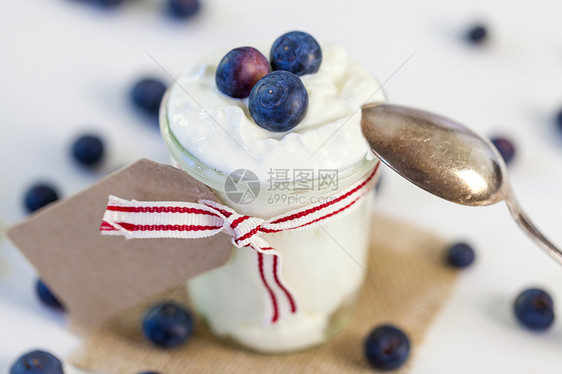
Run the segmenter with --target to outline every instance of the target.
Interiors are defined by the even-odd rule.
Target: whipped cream
[[[254,122],[248,110],[248,99],[238,99],[229,97],[218,90],[215,83],[216,66],[227,51],[208,55],[181,76],[171,90],[166,107],[170,130],[185,149],[205,165],[227,174],[237,169],[245,168],[254,172],[262,182],[266,181],[270,169],[332,169],[343,170],[366,158],[373,157],[361,132],[360,123],[361,116],[360,108],[365,102],[384,101],[384,95],[377,81],[340,46],[333,44],[322,45],[323,59],[319,72],[301,77],[309,95],[309,105],[307,114],[302,122],[289,132],[279,133],[263,129]],[[259,50],[268,57],[270,45],[263,45]]]

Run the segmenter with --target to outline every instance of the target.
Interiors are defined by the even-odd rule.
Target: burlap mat
[[[262,355],[233,348],[219,341],[200,323],[190,341],[181,348],[173,350],[161,350],[150,346],[142,337],[139,322],[146,305],[140,306],[124,313],[108,323],[102,328],[86,337],[85,343],[72,360],[77,367],[103,373],[132,374],[145,370],[154,370],[163,374],[202,373],[373,373],[363,357],[363,341],[367,333],[377,324],[391,322],[403,328],[411,338],[413,354],[401,372],[408,372],[408,366],[415,360],[415,352],[432,320],[448,297],[456,278],[456,272],[443,265],[444,240],[420,228],[384,217],[376,216],[373,223],[371,253],[367,276],[358,307],[349,326],[325,345],[303,352],[285,355]],[[184,286],[160,298],[172,298],[188,305]],[[364,271],[358,267],[357,271]]]

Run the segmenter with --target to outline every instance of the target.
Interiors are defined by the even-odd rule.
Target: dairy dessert
[[[308,111],[303,121],[292,131],[284,133],[271,132],[257,126],[248,112],[248,99],[235,99],[220,93],[215,85],[215,71],[224,51],[204,57],[201,61],[178,78],[177,83],[172,87],[166,103],[167,117],[170,129],[181,145],[202,163],[226,174],[241,168],[252,170],[264,184],[268,179],[270,169],[296,169],[301,168],[345,170],[366,157],[373,157],[360,129],[360,108],[367,100],[371,102],[384,101],[384,95],[379,85],[367,70],[354,60],[342,47],[332,44],[322,45],[323,61],[318,73],[303,75],[301,79],[308,91],[309,99]],[[267,56],[270,45],[263,43],[259,50]]]
[[[222,202],[240,213],[267,219],[331,196],[348,187],[373,169],[378,160],[372,155],[360,129],[360,107],[366,101],[385,101],[379,85],[367,71],[349,56],[345,50],[337,45],[322,45],[323,59],[319,72],[300,76],[309,94],[309,109],[302,122],[289,132],[272,132],[257,126],[248,112],[248,99],[234,99],[218,91],[215,84],[215,70],[224,52],[204,57],[199,64],[187,70],[170,90],[163,111],[163,135],[176,162],[189,173],[211,187]],[[282,276],[299,302],[297,314],[285,313],[275,324],[267,320],[270,310],[269,300],[256,265],[256,252],[249,248],[234,248],[227,264],[190,280],[187,286],[193,303],[215,334],[257,351],[270,353],[287,352],[309,347],[325,342],[349,316],[348,312],[364,279],[368,245],[372,191],[351,209],[321,224],[314,224],[303,230],[262,234],[262,238],[281,253],[283,263]],[[298,169],[323,170],[337,170],[340,183],[336,188],[315,189],[311,191],[284,191],[290,196],[305,197],[292,204],[271,200],[279,191],[266,189],[272,170],[286,170],[290,179]],[[235,169],[248,169],[257,175],[262,187],[256,199],[248,205],[231,201],[219,181]],[[279,309],[286,312],[290,307],[285,299],[279,298]],[[271,44],[263,44],[259,50],[266,56]]]

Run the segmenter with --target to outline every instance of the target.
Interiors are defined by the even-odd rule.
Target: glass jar
[[[281,270],[283,278],[298,302],[298,310],[295,314],[287,313],[289,306],[285,299],[279,298],[280,319],[272,324],[268,319],[271,309],[268,303],[268,295],[256,266],[256,251],[248,247],[238,248],[234,246],[229,260],[225,265],[195,277],[187,282],[188,293],[193,304],[215,335],[227,341],[254,351],[265,353],[284,353],[309,348],[325,342],[343,327],[349,319],[359,290],[365,277],[369,243],[371,208],[374,192],[370,191],[352,209],[325,222],[313,224],[301,230],[262,234],[261,237],[281,254],[283,265]],[[287,189],[280,190],[273,187],[271,182],[253,180],[254,196],[244,201],[237,200],[229,191],[229,175],[205,165],[180,144],[170,129],[166,110],[169,91],[163,101],[160,117],[160,130],[175,164],[198,180],[210,187],[221,202],[241,214],[266,219],[315,203],[326,201],[354,184],[367,175],[372,173],[378,161],[374,156],[365,158],[348,169],[336,171],[337,185],[324,183],[324,188],[305,190],[291,186]],[[320,179],[316,178],[310,183],[319,187]]]

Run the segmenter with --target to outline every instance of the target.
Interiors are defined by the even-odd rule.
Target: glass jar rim
[[[202,162],[185,148],[179,141],[171,129],[168,116],[168,101],[172,90],[177,83],[173,83],[167,89],[162,99],[159,112],[159,125],[162,138],[172,157],[179,167],[201,182],[216,190],[223,190],[225,182],[229,174],[208,165]],[[365,157],[353,165],[342,169],[338,169],[338,175],[339,183],[345,186],[350,184],[356,181],[358,177],[362,176],[372,169],[379,160],[374,154],[369,152]],[[260,181],[261,187],[268,184],[264,181]],[[366,156],[371,153],[372,159]]]

